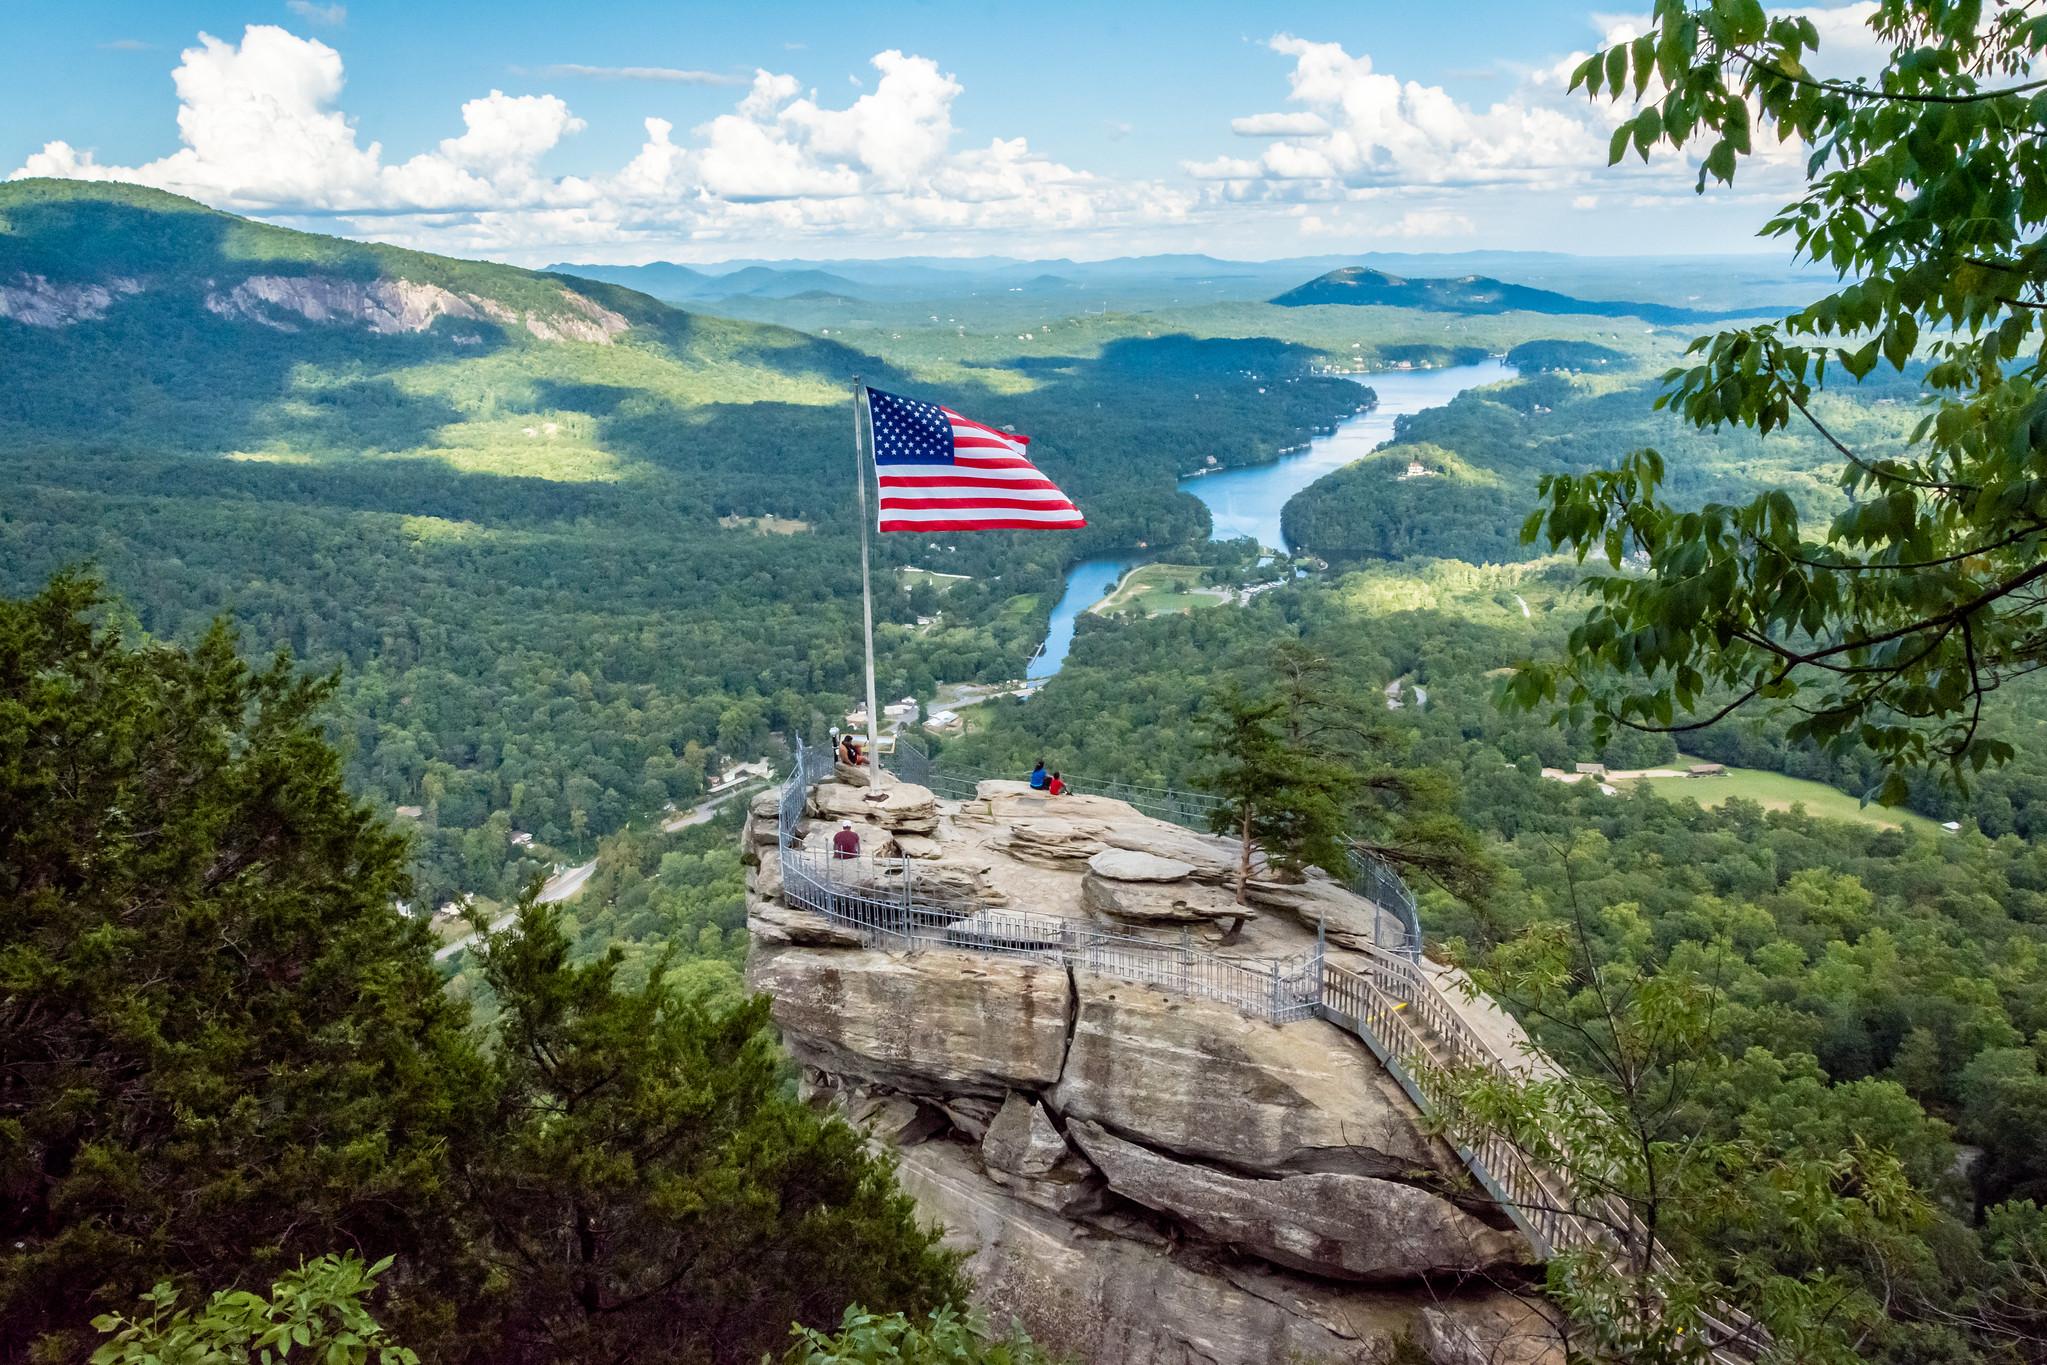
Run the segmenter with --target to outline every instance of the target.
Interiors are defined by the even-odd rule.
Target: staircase
[[[1503,1075],[1525,1076],[1533,1070],[1529,1059],[1503,1058],[1451,1004],[1423,967],[1405,956],[1370,949],[1357,971],[1323,958],[1317,1014],[1354,1034],[1370,1049],[1422,1113],[1433,1115],[1443,1108],[1440,1076],[1476,1066]],[[1504,1137],[1490,1136],[1474,1146],[1451,1139],[1470,1176],[1506,1214],[1543,1260],[1559,1251],[1590,1250],[1632,1259],[1651,1239],[1625,1202],[1610,1197],[1574,1198],[1566,1182],[1545,1170]],[[1760,1323],[1725,1305],[1699,1313],[1701,1325],[1712,1335],[1711,1357],[1718,1365],[1748,1365],[1767,1356],[1770,1341]],[[1658,1248],[1651,1252],[1653,1264],[1668,1265],[1668,1255]]]

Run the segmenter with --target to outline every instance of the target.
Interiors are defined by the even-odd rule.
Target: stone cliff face
[[[608,345],[631,328],[627,318],[568,288],[561,288],[558,308],[518,310],[480,294],[459,294],[437,285],[392,278],[361,279],[330,275],[262,275],[253,275],[229,286],[205,281],[201,302],[208,311],[220,317],[249,321],[278,331],[293,332],[308,326],[356,326],[381,336],[424,332],[442,317],[521,329],[541,341],[575,341]],[[151,285],[133,278],[115,278],[102,283],[55,283],[43,276],[23,274],[0,286],[0,316],[37,327],[62,327],[102,319],[121,297],[145,292]],[[457,342],[481,343],[481,335],[466,332],[453,337]]]
[[[0,283],[0,318],[9,318],[31,326],[54,327],[102,318],[118,298],[139,292],[142,286],[133,279],[116,277],[104,283],[80,284],[54,283],[42,275],[19,274],[12,282]]]
[[[1558,1360],[1543,1319],[1508,1291],[1532,1281],[1531,1253],[1358,1038],[1316,1017],[1280,1024],[1176,986],[1119,980],[1054,953],[869,948],[857,927],[790,903],[778,864],[777,803],[758,799],[749,820],[751,984],[767,994],[808,1090],[899,1152],[901,1182],[967,1255],[984,1307],[1082,1360],[1143,1365],[1392,1362],[1404,1339],[1440,1365],[1533,1365]],[[1171,925],[1189,955],[1268,961],[1314,944],[1295,902],[1342,898],[1346,925],[1368,931],[1375,909],[1330,885],[1267,895],[1246,924],[1222,887],[1233,863],[1228,848],[1100,798],[1044,798],[985,783],[980,800],[954,804],[897,784],[878,808],[849,785],[824,783],[812,792],[797,842],[821,849],[842,818],[854,820],[868,854],[906,855],[917,888],[938,887],[961,943],[1019,943],[1012,911],[1053,918],[1077,931]],[[900,877],[902,862],[804,865],[846,879]]]

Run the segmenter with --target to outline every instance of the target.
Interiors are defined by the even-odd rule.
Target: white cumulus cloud
[[[1294,59],[1289,79],[1289,110],[1240,117],[1231,124],[1237,135],[1272,138],[1271,144],[1256,157],[1221,157],[1186,167],[1197,178],[1254,183],[1277,197],[1307,197],[1355,188],[1543,183],[1603,162],[1604,145],[1582,112],[1570,111],[1522,92],[1482,109],[1460,102],[1443,89],[1377,70],[1370,54],[1351,54],[1342,45],[1279,34],[1270,40],[1271,50]]]
[[[833,107],[788,74],[757,70],[732,108],[681,136],[670,120],[647,116],[639,150],[617,170],[565,176],[544,170],[545,159],[586,125],[556,94],[513,95],[495,89],[460,106],[461,131],[401,161],[361,137],[342,105],[345,82],[341,54],[326,44],[270,25],[250,25],[237,43],[202,33],[174,70],[180,149],[140,165],[107,165],[63,139],[50,141],[12,174],[133,181],[168,189],[222,207],[286,218],[313,216],[347,230],[440,250],[517,255],[597,242],[628,251],[633,242],[758,242],[851,232],[891,238],[1007,231],[1077,231],[1184,220],[1197,196],[1153,183],[1099,178],[1046,158],[1019,136],[959,148],[952,113],[962,85],[930,58],[890,49],[872,57],[877,80],[848,104]],[[554,71],[594,78],[709,83],[711,74],[677,69],[571,67]]]

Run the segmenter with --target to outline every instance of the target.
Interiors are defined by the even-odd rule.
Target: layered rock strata
[[[1415,1349],[1439,1365],[1550,1365],[1560,1361],[1542,1318],[1511,1292],[1532,1282],[1531,1249],[1477,1190],[1360,1040],[1321,1018],[1278,1024],[1165,981],[1140,985],[1090,970],[1082,954],[867,948],[856,929],[787,903],[777,865],[779,804],[761,797],[749,811],[751,985],[766,993],[808,1091],[899,1153],[901,1183],[967,1256],[983,1307],[1081,1360],[1125,1365],[1277,1365],[1316,1361],[1386,1364]],[[897,878],[953,889],[960,925],[1003,908],[1067,927],[1060,939],[1166,937],[1191,961],[1238,960],[1247,972],[1313,946],[1313,912],[1368,937],[1378,909],[1329,883],[1267,893],[1256,914],[1233,901],[1234,853],[1225,843],[1150,820],[1117,801],[1027,795],[1018,784],[986,783],[976,801],[951,803],[898,783],[879,804],[852,786],[826,782],[813,791],[790,841],[807,854],[850,818],[870,853],[916,838],[929,845],[895,852],[896,866],[840,875]]]

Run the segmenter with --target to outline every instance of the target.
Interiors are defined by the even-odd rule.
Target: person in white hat
[[[837,860],[858,859],[861,848],[859,836],[854,830],[851,819],[842,820],[841,828],[834,834],[832,841],[832,857]]]

